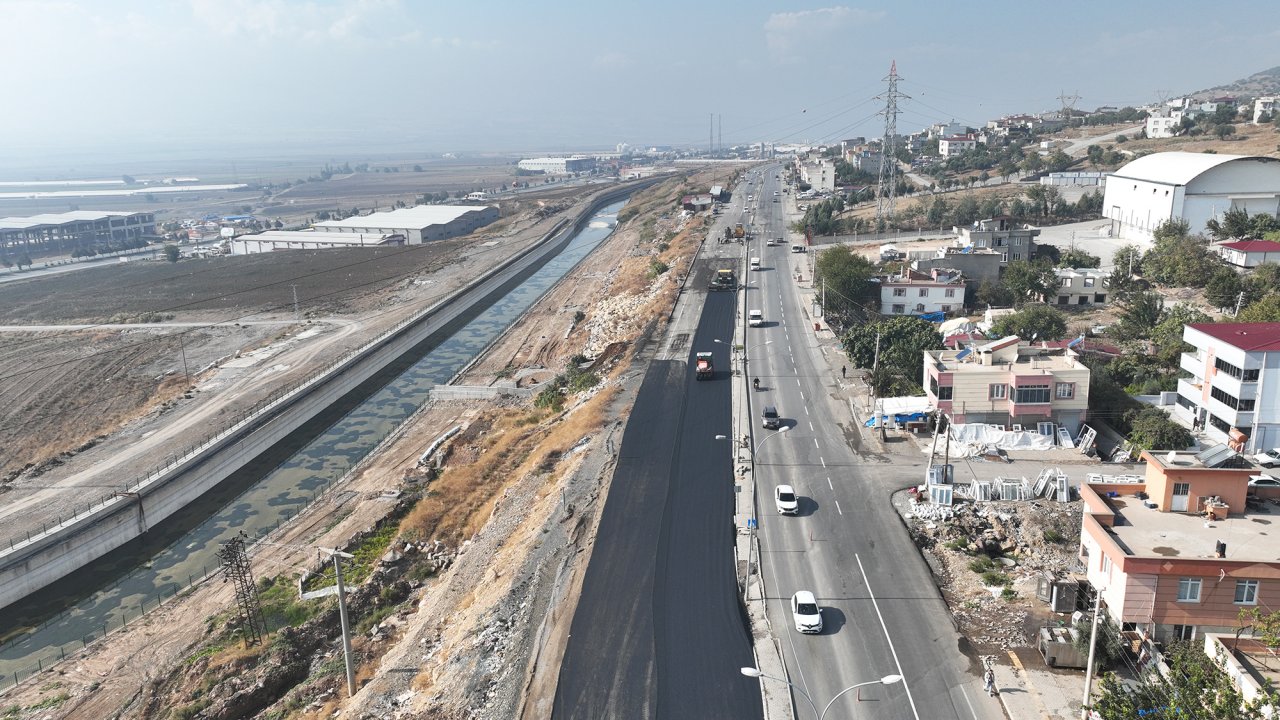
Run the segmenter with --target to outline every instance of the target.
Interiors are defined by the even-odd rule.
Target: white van
[[[749,325],[753,327],[758,327],[763,326],[764,320],[762,311],[758,309],[753,309],[749,311],[748,317]]]
[[[761,261],[759,257],[752,257],[750,260],[750,269],[754,271],[760,270],[761,266]]]

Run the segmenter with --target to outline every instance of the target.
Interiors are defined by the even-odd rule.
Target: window
[[[1008,385],[1004,384],[991,384],[989,387],[989,398],[993,400],[1002,400],[1007,398]]]
[[[944,294],[945,298],[955,298],[955,288],[946,288]]]
[[[1060,280],[1060,287],[1070,287],[1072,283],[1070,277],[1062,277]]]
[[[1091,288],[1095,286],[1095,278],[1087,277],[1083,279],[1085,288]]]
[[[1231,428],[1230,424],[1215,415],[1210,414],[1208,418],[1208,423],[1223,433],[1229,433]]]
[[[1009,260],[1009,255],[1007,252],[1001,254],[1001,262],[1006,262],[1006,264]]]
[[[1257,604],[1258,587],[1259,583],[1257,580],[1237,580],[1236,585],[1234,603],[1239,604],[1253,605]]]
[[[938,400],[951,400],[953,396],[953,386],[939,386],[937,396]]]
[[[1243,372],[1241,369],[1219,358],[1215,358],[1215,368],[1219,371],[1223,372],[1239,380],[1242,378]]]
[[[905,310],[905,306],[902,304],[893,304],[892,307],[892,314],[904,314]]]
[[[1056,390],[1055,394],[1057,399],[1069,400],[1074,398],[1074,383],[1056,383]]]
[[[906,297],[906,288],[898,288],[893,288],[893,297]]]
[[[1015,386],[1013,401],[1016,403],[1050,403],[1050,390],[1048,385],[1025,385],[1023,386]]]
[[[927,297],[928,295],[928,289],[926,288],[920,288],[918,292],[918,296],[921,297]]]
[[[1239,401],[1237,409],[1243,412],[1252,412],[1255,408],[1255,399],[1243,399]]]
[[[1173,640],[1186,641],[1190,641],[1195,639],[1195,626],[1187,625],[1173,625]]]
[[[1199,602],[1201,590],[1201,578],[1179,578],[1177,601],[1182,602]]]
[[[1239,400],[1222,389],[1215,387],[1211,387],[1211,397],[1233,409],[1238,409],[1239,405]]]
[[[1016,237],[1011,238],[1011,246],[1019,247],[1023,245],[1024,238],[1014,236]]]
[[[1012,253],[1012,258],[1015,260],[1020,260],[1021,258],[1021,253],[1017,252]]]
[[[1111,561],[1108,555],[1104,552],[1102,555],[1100,565],[1101,571],[1109,577],[1112,565]]]
[[[944,304],[939,307],[943,313],[950,313],[952,309],[951,305]]]
[[[1258,369],[1247,369],[1243,371],[1242,382],[1257,382],[1259,378],[1260,370]]]

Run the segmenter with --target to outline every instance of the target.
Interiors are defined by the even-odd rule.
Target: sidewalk
[[[1084,681],[1083,671],[1048,669],[1035,648],[1017,648],[997,657],[993,665],[1000,702],[1007,716],[1013,720],[1076,720],[1080,718]]]

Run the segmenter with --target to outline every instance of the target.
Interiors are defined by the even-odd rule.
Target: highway
[[[797,268],[808,277],[808,263],[790,251],[790,241],[768,248],[765,238],[787,238],[784,212],[788,197],[774,204],[773,192],[782,188],[771,167],[753,191],[758,206],[754,222],[760,230],[747,255],[762,258],[761,270],[748,273],[745,309],[762,309],[766,325],[745,330],[749,377],[761,379],[761,391],[748,392],[755,452],[760,555],[770,622],[781,647],[791,682],[812,699],[819,712],[846,687],[900,674],[906,682],[868,685],[836,699],[827,717],[987,720],[1004,717],[997,703],[982,693],[977,660],[968,657],[927,567],[890,504],[890,493],[923,478],[925,459],[913,451],[904,457],[878,455],[868,448],[844,398],[837,395],[838,369],[834,377],[813,333],[811,320],[802,312],[794,276]],[[820,635],[802,635],[795,631],[788,602],[797,590],[813,590],[823,611],[825,627]],[[773,507],[773,487],[790,483],[801,498],[798,516],[778,516]],[[784,434],[762,429],[758,417],[764,404],[775,405],[789,428]],[[813,717],[804,695],[794,694],[798,718]]]

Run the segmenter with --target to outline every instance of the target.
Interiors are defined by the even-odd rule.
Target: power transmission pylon
[[[217,555],[222,563],[224,582],[229,580],[233,583],[236,602],[240,612],[246,648],[255,645],[264,639],[267,633],[265,623],[245,546],[245,533],[241,532],[239,535],[223,543]]]
[[[1058,98],[1062,105],[1061,114],[1068,127],[1072,117],[1075,104],[1082,98],[1077,94],[1068,95],[1062,90]]]
[[[896,122],[898,114],[898,98],[910,98],[900,93],[897,88],[899,77],[896,71],[896,60],[893,60],[889,74],[884,80],[888,82],[888,91],[875,99],[883,99],[887,102],[883,113],[885,117],[885,128],[882,143],[882,158],[878,179],[876,221],[877,229],[884,228],[894,215],[897,177],[896,146]]]

